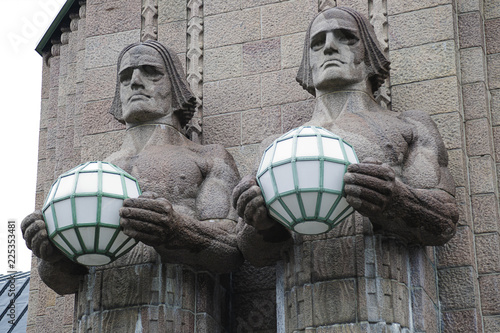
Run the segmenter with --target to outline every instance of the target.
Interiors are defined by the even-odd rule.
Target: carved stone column
[[[187,5],[188,15],[187,38],[187,52],[186,56],[187,64],[187,80],[193,93],[196,97],[198,102],[198,106],[193,118],[188,125],[188,134],[192,141],[199,143],[203,142],[202,141],[201,133],[202,135],[202,110],[203,88],[203,35],[204,31],[203,26],[203,0],[189,0]]]

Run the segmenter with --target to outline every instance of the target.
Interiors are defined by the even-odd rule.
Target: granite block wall
[[[437,124],[449,153],[450,168],[456,184],[456,197],[460,207],[460,219],[457,234],[445,247],[409,248],[408,289],[397,285],[384,287],[413,301],[410,313],[386,313],[386,318],[404,318],[411,332],[500,332],[500,253],[498,188],[500,181],[500,0],[425,0],[419,1],[373,0],[130,0],[121,1],[82,0],[60,28],[61,36],[52,40],[44,55],[36,209],[40,208],[52,182],[59,174],[84,161],[102,159],[119,147],[124,129],[108,112],[115,90],[116,60],[119,51],[126,45],[140,40],[150,23],[156,28],[157,39],[174,50],[180,57],[202,106],[198,114],[203,133],[197,139],[205,144],[216,143],[223,144],[235,159],[241,175],[253,172],[260,154],[259,142],[266,137],[282,133],[307,121],[312,113],[315,101],[295,81],[306,29],[312,17],[321,9],[338,5],[355,8],[379,24],[379,39],[387,42],[387,53],[391,61],[390,102],[394,111],[420,109],[429,113]],[[246,265],[230,279],[233,311],[228,332],[277,332],[275,298],[275,267],[259,269]],[[28,332],[71,332],[76,329],[73,305],[83,301],[72,296],[59,296],[42,284],[33,268],[28,319]],[[344,305],[346,322],[361,312],[362,333],[377,330],[362,313],[361,304]],[[363,281],[351,280],[353,286],[325,286],[325,293],[340,294]],[[145,19],[144,8],[152,5],[157,11],[151,22]],[[301,290],[296,300],[317,299],[319,294],[304,297],[309,290]],[[331,326],[316,332],[339,332],[350,328]],[[148,314],[150,331],[154,331],[155,314]],[[124,312],[118,320],[125,320],[128,315]]]

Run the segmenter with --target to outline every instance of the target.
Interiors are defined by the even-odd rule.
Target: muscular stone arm
[[[240,217],[237,230],[238,234],[238,245],[244,256],[252,265],[259,267],[273,264],[281,258],[281,251],[292,243],[291,232],[270,216],[260,189],[257,183],[255,175],[246,175],[233,190],[233,205],[236,209]],[[270,143],[279,136],[273,136],[264,140],[260,146],[261,156]]]
[[[233,160],[222,146],[205,146],[204,156],[210,157],[206,172],[205,178],[198,191],[196,202],[197,217],[178,212],[166,199],[148,194],[140,198],[126,200],[120,212],[122,219],[121,224],[124,228],[124,232],[148,245],[153,246],[165,262],[187,264],[200,269],[205,269],[218,273],[226,273],[234,270],[243,262],[243,258],[238,248],[235,230],[237,216],[231,205],[230,198],[232,189],[238,181],[239,176]],[[141,213],[137,208],[132,211],[129,207],[140,207],[145,210]]]
[[[409,152],[401,171],[401,177],[394,176],[394,172],[388,172],[389,166],[371,162],[350,166],[345,177],[347,198],[351,205],[362,214],[369,217],[375,228],[383,229],[387,234],[394,234],[410,243],[415,243],[423,245],[442,245],[454,236],[458,219],[458,211],[454,197],[454,183],[447,167],[448,161],[445,147],[435,125],[427,114],[416,111],[411,111],[403,114],[404,120],[411,124],[414,129],[413,137],[409,143]],[[363,184],[363,189],[359,188],[359,184]]]
[[[32,250],[34,255],[38,258],[38,272],[41,279],[45,284],[59,294],[71,294],[78,291],[79,282],[87,272],[87,268],[73,262],[64,256],[49,240],[41,211],[35,211],[24,219],[21,225],[22,232],[28,248]]]

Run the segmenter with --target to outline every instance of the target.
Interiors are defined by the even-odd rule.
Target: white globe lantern
[[[302,234],[320,234],[330,230],[353,212],[353,208],[349,205],[343,196],[344,183],[343,178],[349,164],[359,162],[352,146],[336,135],[320,127],[303,126],[288,132],[273,142],[266,150],[262,158],[257,174],[257,179],[270,214],[274,218],[288,228]]]
[[[123,204],[124,199],[138,197],[141,193],[137,180],[121,169],[109,163],[103,162],[87,162],[61,175],[53,184],[42,209],[49,237],[56,246],[69,258],[78,263],[89,266],[94,266],[108,264],[126,253],[138,242],[123,233],[120,229],[119,220],[120,220],[119,211]]]

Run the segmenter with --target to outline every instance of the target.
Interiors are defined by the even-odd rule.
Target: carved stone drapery
[[[141,15],[142,13],[141,36],[141,41],[154,40],[158,40],[158,5],[157,0],[143,0],[142,10]]]
[[[203,31],[203,0],[190,0],[187,5],[188,16],[187,37],[187,49],[186,58],[187,62],[186,66],[187,70],[187,80],[193,93],[197,97],[198,106],[194,115],[191,121],[188,125],[188,136],[194,141],[200,143],[201,139],[202,100],[203,98]]]

